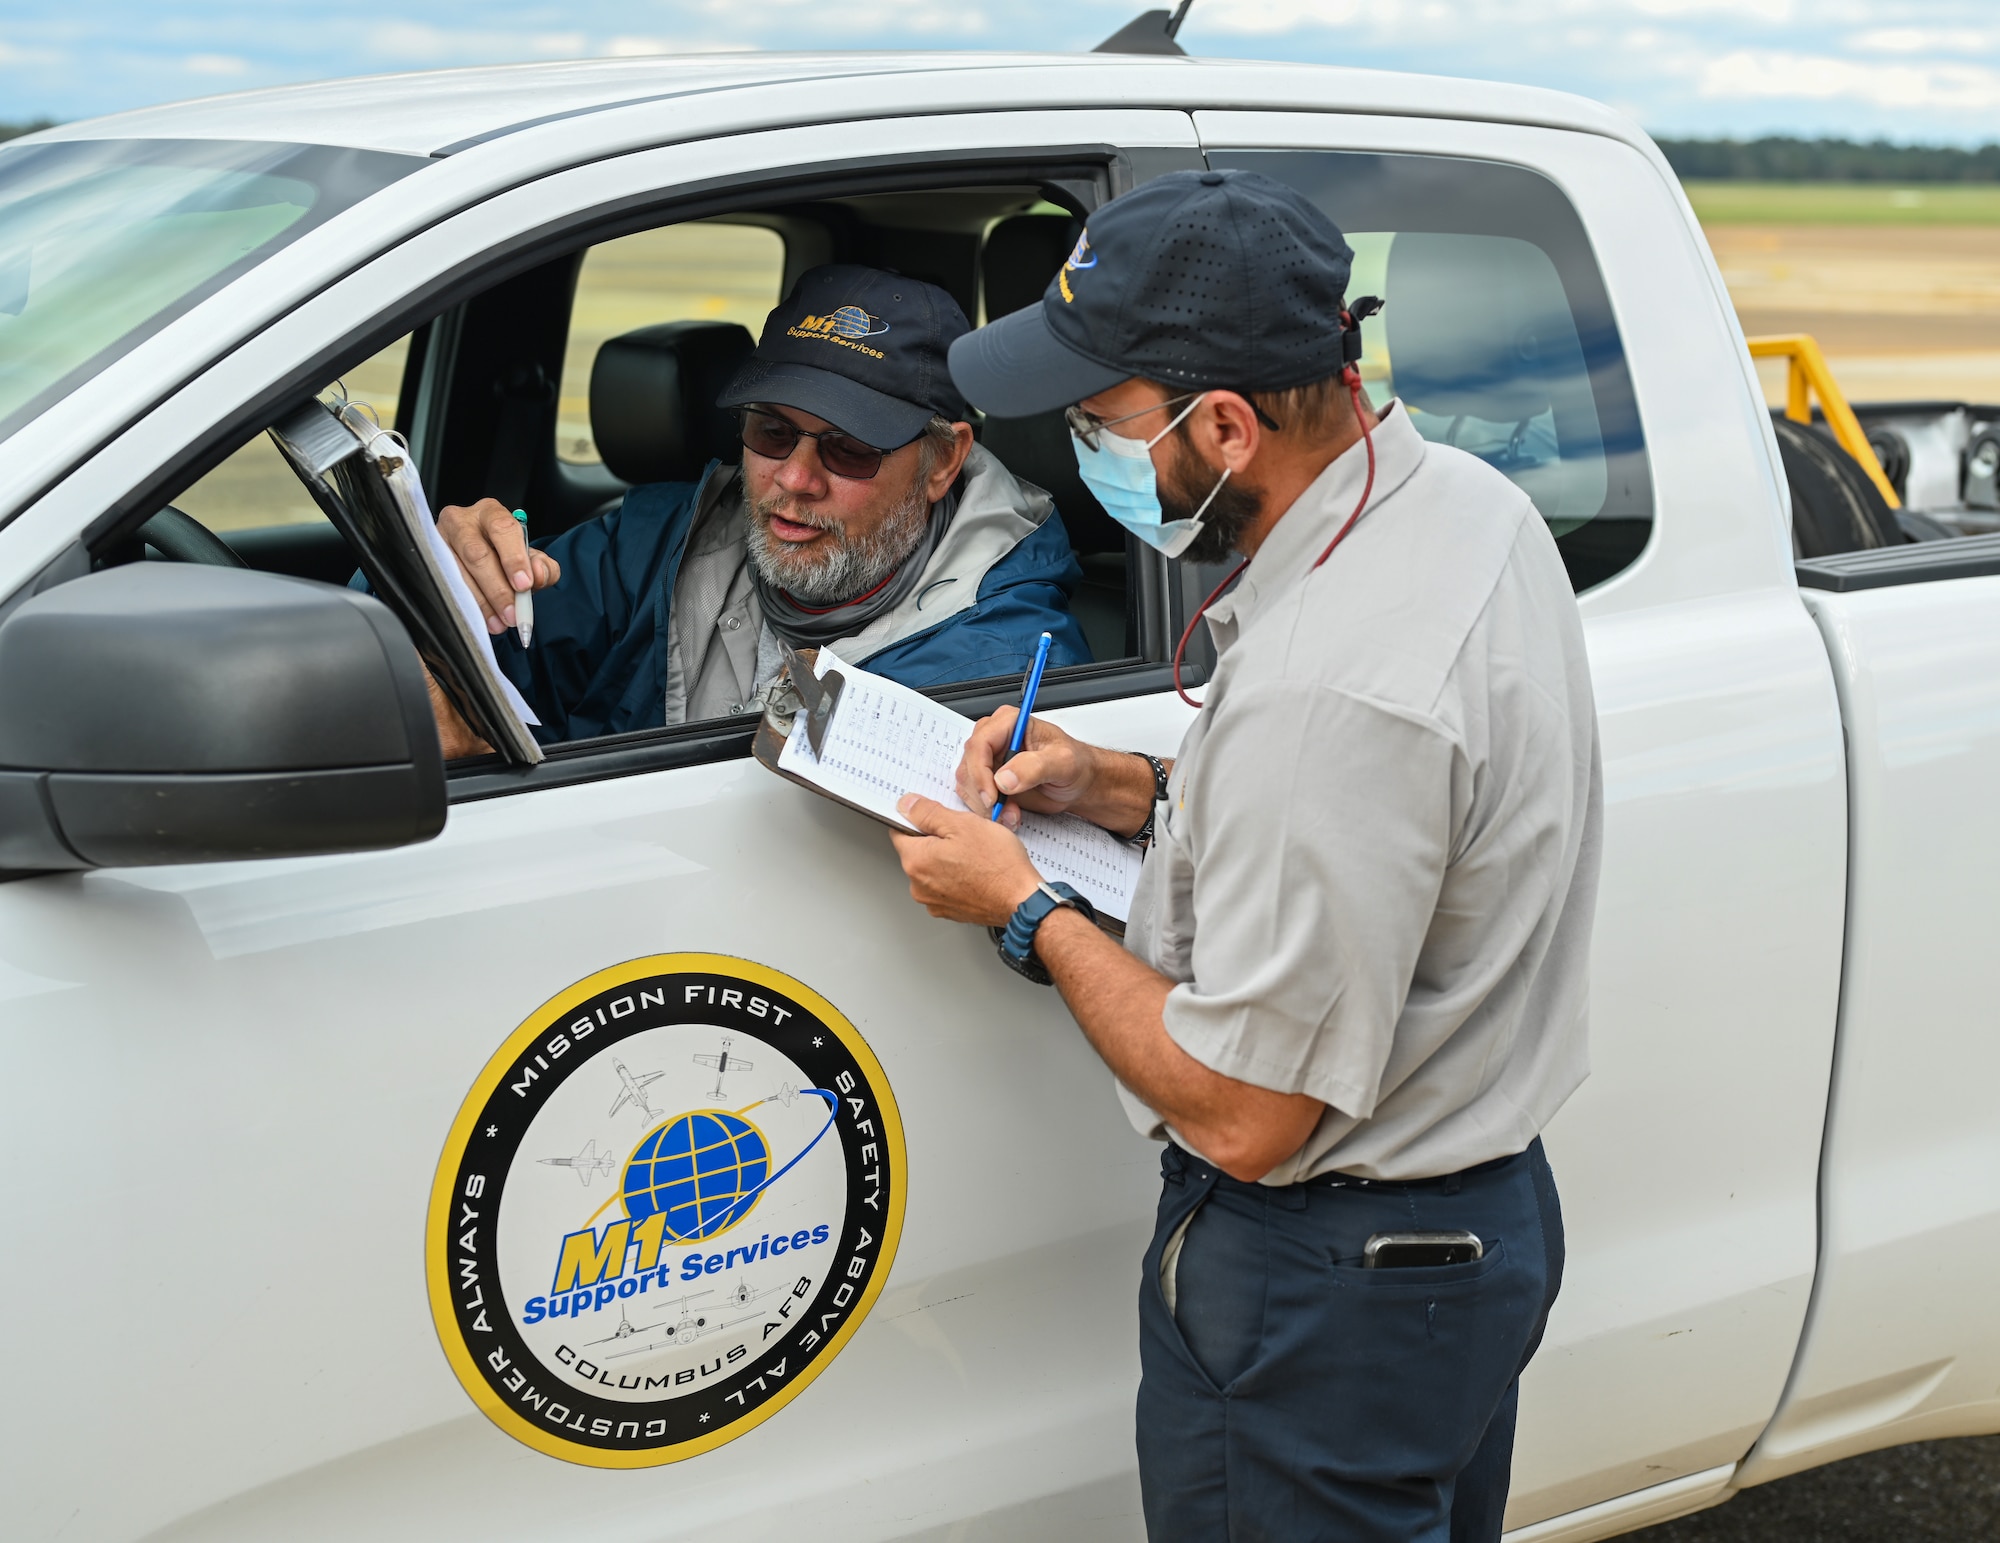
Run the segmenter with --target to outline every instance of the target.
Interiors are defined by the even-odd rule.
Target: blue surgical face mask
[[[1182,554],[1204,527],[1201,517],[1230,474],[1227,468],[1191,519],[1166,521],[1161,507],[1151,449],[1189,415],[1201,401],[1204,393],[1198,395],[1151,440],[1136,440],[1098,427],[1095,434],[1100,446],[1093,448],[1073,431],[1072,440],[1083,482],[1118,524],[1171,559]]]

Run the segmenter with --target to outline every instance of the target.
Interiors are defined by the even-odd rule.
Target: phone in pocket
[[[1379,1233],[1370,1237],[1364,1246],[1362,1263],[1365,1268],[1399,1268],[1438,1266],[1475,1262],[1483,1256],[1483,1242],[1471,1231],[1436,1231],[1432,1232]]]

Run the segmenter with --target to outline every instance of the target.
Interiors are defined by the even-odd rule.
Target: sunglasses
[[[773,461],[784,461],[792,455],[801,439],[815,439],[820,461],[828,472],[849,480],[870,480],[876,476],[887,453],[837,429],[816,432],[806,430],[773,413],[753,407],[741,411],[740,442],[746,450]]]

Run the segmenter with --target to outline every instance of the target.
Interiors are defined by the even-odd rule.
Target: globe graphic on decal
[[[840,307],[832,313],[833,329],[840,337],[859,338],[874,335],[876,331],[886,331],[886,328],[874,328],[875,318],[862,308],[850,305]]]
[[[649,1133],[635,1149],[623,1176],[623,1201],[634,1223],[664,1212],[666,1239],[679,1242],[707,1239],[742,1220],[753,1207],[770,1171],[769,1147],[761,1131],[739,1116],[719,1109],[683,1113]]]

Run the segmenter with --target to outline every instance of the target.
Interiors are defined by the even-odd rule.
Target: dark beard
[[[1232,480],[1222,484],[1202,514],[1203,528],[1179,557],[1181,562],[1208,565],[1221,564],[1239,552],[1238,542],[1263,510],[1260,494]],[[1223,473],[1201,461],[1180,429],[1174,435],[1179,450],[1169,475],[1156,484],[1163,517],[1168,521],[1191,519]]]

